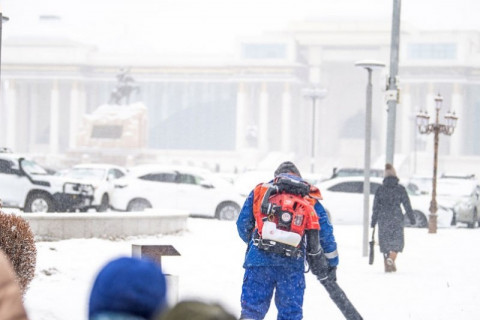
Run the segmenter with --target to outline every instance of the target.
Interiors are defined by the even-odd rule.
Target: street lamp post
[[[302,93],[305,98],[308,98],[312,100],[312,120],[311,153],[311,173],[314,173],[315,153],[315,111],[316,101],[325,97],[328,91],[324,88],[314,87],[310,87],[312,88],[305,88]]]
[[[372,60],[363,60],[355,63],[355,66],[365,68],[368,73],[368,80],[366,92],[366,108],[365,131],[365,140],[364,163],[364,183],[363,187],[364,199],[363,233],[363,256],[368,256],[368,246],[369,238],[368,240],[369,220],[369,207],[370,185],[370,171],[371,149],[371,141],[372,95],[372,73],[374,69],[379,69],[385,67],[385,64],[381,62]]]
[[[429,226],[428,233],[437,233],[437,208],[436,193],[437,175],[438,153],[439,134],[442,133],[448,135],[452,135],[456,126],[458,118],[455,114],[455,112],[448,111],[445,116],[446,124],[439,123],[439,112],[442,106],[443,98],[439,93],[435,98],[435,105],[436,115],[434,123],[429,123],[429,114],[425,111],[420,111],[417,115],[417,125],[420,133],[425,134],[434,133],[434,159],[433,168],[432,191],[432,197],[430,205]]]
[[[398,95],[397,77],[399,62],[399,54],[400,30],[401,0],[393,0],[393,9],[392,22],[391,35],[390,58],[390,73],[388,78],[386,99],[388,107],[387,110],[388,114],[387,121],[386,154],[386,163],[394,164],[395,138],[396,114]]]
[[[8,22],[9,20],[9,18],[3,15],[3,14],[0,9],[0,71],[1,69],[1,58],[2,36],[2,31],[3,23]],[[1,81],[0,83],[1,85]]]

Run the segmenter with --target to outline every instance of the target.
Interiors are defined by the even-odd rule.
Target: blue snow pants
[[[241,318],[259,320],[263,320],[269,308],[272,297],[275,289],[275,302],[278,312],[277,320],[301,320],[303,317],[302,307],[305,288],[305,279],[303,270],[296,270],[288,267],[278,266],[254,266],[246,268],[243,282],[241,298]]]

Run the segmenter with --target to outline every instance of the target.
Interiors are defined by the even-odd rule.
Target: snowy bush
[[[34,276],[37,250],[35,245],[34,236],[27,221],[19,216],[3,213],[0,208],[0,247],[6,254],[13,266],[17,276],[17,280],[24,295],[29,285]]]

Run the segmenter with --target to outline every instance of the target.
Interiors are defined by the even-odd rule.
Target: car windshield
[[[22,168],[27,174],[32,175],[48,175],[48,174],[47,170],[42,167],[35,162],[30,160],[23,159],[21,163]]]
[[[437,195],[441,196],[458,197],[467,197],[471,195],[473,189],[473,185],[469,183],[465,183],[454,181],[450,182],[444,181],[442,181],[437,184]]]
[[[364,169],[358,168],[342,168],[344,169],[340,169],[336,170],[332,176],[332,178],[337,177],[343,177],[360,176],[364,176]],[[375,169],[370,169],[370,176],[373,177],[383,177],[383,170]]]
[[[410,179],[410,183],[412,183],[416,185],[420,191],[423,191],[430,192],[430,191],[432,187],[432,178],[428,177],[414,177]]]
[[[421,191],[417,185],[413,183],[407,183],[403,184],[407,191],[408,195],[415,195],[413,196],[421,195]]]
[[[77,179],[101,180],[104,178],[106,170],[101,168],[74,168],[64,173],[66,176]]]
[[[204,182],[210,183],[217,187],[232,187],[233,185],[231,182],[224,178],[214,174],[205,174],[202,178],[201,176],[202,180],[201,183],[206,183]]]

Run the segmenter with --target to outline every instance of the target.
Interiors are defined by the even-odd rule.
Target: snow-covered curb
[[[78,238],[105,238],[109,239],[122,238],[129,236],[147,235],[170,234],[185,230],[188,216],[188,212],[173,210],[151,210],[144,212],[128,212],[80,213],[53,213],[41,214],[39,213],[19,214],[29,222],[32,231],[35,235],[36,240],[56,240]]]

